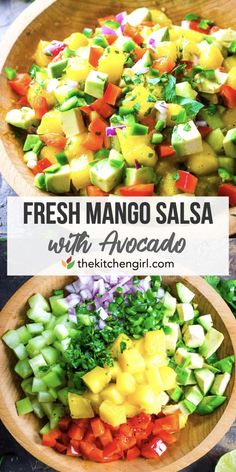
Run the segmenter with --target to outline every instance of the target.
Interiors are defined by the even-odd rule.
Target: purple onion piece
[[[137,161],[139,160],[135,160],[135,169],[140,169],[141,168],[141,164]]]
[[[101,307],[98,309],[98,313],[101,320],[102,319],[104,321],[109,317],[108,313],[105,311],[103,307]]]
[[[121,25],[127,15],[127,13],[128,12],[124,11],[116,15],[116,19]]]
[[[195,122],[196,126],[207,126],[207,122],[205,121],[197,121]]]
[[[101,30],[102,34],[106,35],[106,34],[110,35],[108,34],[113,34],[117,35],[117,30],[112,29],[105,25],[103,25]]]
[[[106,127],[106,136],[115,136],[116,134],[116,129],[123,129],[127,127],[124,125],[116,125],[118,126]]]
[[[159,100],[155,103],[154,108],[156,109],[161,113],[165,113],[168,108],[168,104],[163,100]]]
[[[158,291],[157,292],[157,299],[159,300],[163,298],[165,294],[165,292],[163,288],[164,287],[159,287]]]
[[[103,320],[99,320],[98,326],[100,330],[103,330],[105,328],[106,324]]]

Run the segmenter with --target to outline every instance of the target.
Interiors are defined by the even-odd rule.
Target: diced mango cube
[[[97,366],[82,377],[83,380],[90,390],[94,393],[100,393],[110,381],[111,380],[111,376],[109,372],[104,368]]]
[[[233,66],[229,72],[227,82],[228,85],[235,89],[236,89],[236,65],[234,68]]]
[[[90,184],[90,176],[89,172],[90,168],[90,163],[93,159],[93,153],[90,151],[86,151],[86,153],[77,158],[75,158],[70,161],[71,173],[72,182],[76,190],[79,190],[85,187]]]
[[[125,129],[125,131],[117,128],[116,132],[119,140],[119,143],[121,147],[121,151],[129,167],[130,166],[135,166],[135,162],[138,155],[138,160],[140,164],[150,167],[154,167],[157,161],[157,156],[154,150],[150,144],[150,139],[148,135],[136,136],[129,135]]]
[[[146,383],[147,381],[146,370],[144,370],[139,372],[138,372],[134,374],[134,377],[137,383],[139,384]]]
[[[61,113],[57,110],[56,109],[50,111],[43,115],[41,122],[37,130],[38,135],[43,134],[58,133],[63,134],[62,124],[61,119]]]
[[[157,330],[153,331],[150,331],[146,332],[144,338],[144,342],[145,352],[150,356],[158,355],[162,355],[166,353],[166,342],[165,335],[163,331],[164,330]]]
[[[94,413],[89,400],[81,395],[78,395],[74,393],[69,392],[68,394],[68,398],[69,406],[71,417],[76,419],[83,418],[90,418],[94,417]]]
[[[104,400],[100,406],[99,410],[99,414],[102,420],[107,423],[113,426],[114,427],[118,426],[121,424],[126,423],[126,416],[125,407],[122,405],[118,405],[108,400]]]
[[[126,416],[129,418],[130,417],[137,416],[140,411],[139,407],[138,406],[131,403],[127,401],[125,401],[122,405],[125,409]]]
[[[74,49],[75,50],[79,48],[79,47],[83,47],[88,45],[88,41],[87,37],[83,34],[79,32],[74,32],[68,37],[64,39],[64,43],[67,44],[70,49]]]
[[[118,389],[116,385],[115,384],[111,384],[106,387],[106,388],[102,390],[101,395],[103,400],[109,400],[117,405],[122,404],[124,401],[124,397]]]
[[[77,135],[71,136],[65,148],[65,152],[66,156],[69,161],[69,163],[71,159],[76,158],[84,154],[86,150],[85,149],[82,143],[86,140],[87,134],[86,132],[79,135]]]
[[[187,422],[189,415],[183,414],[185,413],[180,413],[179,416],[179,425],[180,429],[183,429],[185,426]]]
[[[119,363],[116,361],[113,362],[115,363],[111,366],[105,367],[108,372],[110,373],[111,377],[112,380],[116,380],[117,378],[118,373],[122,371],[121,370]]]
[[[125,60],[126,60],[126,57],[124,53],[118,49],[114,47],[110,47],[108,52],[102,56],[99,60],[98,69],[98,71],[108,74],[109,80],[110,82],[115,83],[119,82],[120,79],[123,72]]]
[[[159,354],[152,356],[145,356],[144,359],[145,357],[146,366],[149,367],[159,367],[164,366],[168,364],[168,362],[166,354]]]
[[[175,42],[171,41],[165,41],[158,43],[158,44],[156,48],[156,53],[159,58],[162,57],[168,57],[174,61],[175,63],[177,56],[177,47]]]
[[[33,57],[36,64],[41,67],[47,67],[50,61],[50,57],[46,55],[44,51],[50,43],[47,41],[40,40],[38,44],[35,52]]]
[[[125,348],[125,350],[129,349],[133,347],[133,343],[132,341],[126,334],[122,333],[118,335],[118,336],[111,346],[110,350],[111,354],[111,356],[115,359],[117,359],[120,353],[122,352],[123,348]]]
[[[148,382],[150,386],[157,394],[161,392],[163,389],[163,384],[161,376],[158,368],[156,367],[149,367],[146,372]]]
[[[132,393],[135,392],[136,386],[136,381],[133,375],[128,372],[119,372],[117,376],[117,380],[116,382],[117,388],[122,395],[127,395]]]
[[[154,23],[159,25],[163,27],[164,26],[169,26],[172,24],[171,19],[169,19],[165,13],[160,10],[156,9],[150,9],[151,19]]]
[[[84,82],[92,69],[92,66],[89,64],[88,60],[81,57],[73,57],[69,59],[68,67],[66,69],[65,74],[65,78],[69,80],[80,82]]]
[[[99,407],[103,400],[100,394],[96,394],[88,391],[83,394],[83,397],[87,398],[90,402],[93,409],[96,414],[100,413],[99,412]]]
[[[201,49],[201,53],[199,59],[199,65],[207,68],[211,68],[215,69],[219,68],[222,64],[224,58],[219,48],[216,44],[213,43]]]
[[[163,390],[170,390],[176,387],[176,374],[174,370],[171,367],[167,366],[162,366],[164,367],[159,367],[159,371],[160,375],[163,385]]]
[[[122,370],[130,373],[133,374],[137,373],[145,369],[145,363],[144,359],[140,353],[137,349],[132,348],[132,349],[125,350],[124,352],[120,354],[118,360]]]
[[[172,103],[170,103],[168,104],[167,113],[167,118],[166,120],[167,126],[174,126],[176,125],[176,121],[172,119],[172,117],[177,115],[183,111],[184,111],[184,109],[181,105]]]
[[[144,344],[144,340],[143,338],[139,338],[141,339],[133,340],[133,344],[134,348],[138,349],[142,356],[143,355],[144,357],[145,353]]]
[[[44,146],[41,151],[40,153],[40,157],[42,158],[46,158],[53,164],[57,163],[56,154],[58,154],[58,148],[56,148],[52,146]]]
[[[149,385],[142,384],[141,383],[136,391],[136,392],[131,395],[130,394],[127,398],[129,402],[139,406],[143,410],[147,413],[151,414],[155,414],[159,413],[161,409],[161,405],[160,400],[154,391]]]

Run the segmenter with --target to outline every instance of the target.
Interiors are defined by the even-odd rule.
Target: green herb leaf
[[[196,20],[200,17],[196,14],[194,13],[190,13],[185,16],[185,20],[191,21],[192,20]]]
[[[233,54],[235,54],[236,52],[236,40],[232,41],[228,48],[228,51]]]
[[[176,102],[184,108],[187,115],[187,117],[195,117],[204,106],[205,105],[195,100],[190,99],[182,97],[176,97]]]

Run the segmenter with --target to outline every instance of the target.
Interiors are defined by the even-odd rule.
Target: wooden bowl
[[[74,31],[79,31],[85,26],[94,26],[98,17],[124,10],[131,10],[140,6],[157,7],[163,8],[176,24],[182,20],[186,13],[195,12],[206,18],[210,17],[222,26],[236,26],[236,21],[232,12],[236,4],[236,0],[225,0],[224,5],[216,0],[187,0],[183,2],[176,0],[105,0],[101,3],[94,0],[44,0],[38,0],[33,3],[14,23],[4,38],[1,49],[0,66],[0,137],[0,169],[3,175],[16,193],[22,196],[38,196],[46,194],[34,187],[32,174],[23,161],[22,143],[17,132],[10,131],[4,120],[6,113],[12,106],[12,101],[15,97],[7,85],[4,70],[6,66],[17,67],[21,71],[27,70],[32,62],[32,56],[37,44],[40,39],[50,40],[54,38],[61,40]],[[230,226],[230,234],[236,233],[236,218],[231,217]]]
[[[192,415],[185,429],[181,431],[177,443],[171,446],[166,457],[159,461],[149,461],[142,459],[138,459],[128,464],[121,461],[104,465],[84,461],[80,459],[60,455],[52,449],[41,446],[38,432],[41,422],[31,414],[24,417],[18,417],[15,408],[15,402],[22,395],[19,378],[14,374],[13,367],[16,361],[14,354],[1,341],[0,346],[0,417],[7,428],[19,443],[35,457],[58,471],[83,472],[90,470],[94,472],[108,471],[115,472],[126,472],[128,467],[131,472],[150,472],[157,470],[164,472],[176,472],[192,463],[208,452],[220,440],[230,427],[235,418],[236,406],[236,388],[235,375],[233,375],[227,390],[228,401],[211,415],[200,417],[196,415]],[[223,300],[204,280],[198,277],[163,277],[164,284],[174,285],[179,280],[184,282],[196,295],[196,300],[202,313],[211,313],[213,317],[215,326],[224,334],[225,338],[219,353],[222,357],[236,352],[236,343],[235,320],[233,315]],[[3,309],[0,316],[0,336],[8,329],[14,328],[25,323],[25,318],[27,299],[33,294],[38,291],[48,297],[54,288],[62,288],[74,279],[68,276],[66,277],[34,277],[24,284],[13,296]]]

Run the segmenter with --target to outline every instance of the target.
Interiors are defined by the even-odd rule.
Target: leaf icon
[[[75,262],[76,261],[73,261],[68,264],[67,265],[67,269],[70,269],[74,266]]]
[[[68,264],[72,261],[72,256],[70,256],[66,261],[67,265]]]
[[[65,267],[67,266],[66,262],[63,260],[61,260],[62,265]]]

